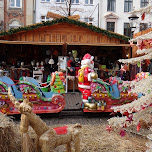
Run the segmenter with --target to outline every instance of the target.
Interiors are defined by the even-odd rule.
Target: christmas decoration
[[[45,26],[49,26],[60,23],[67,23],[83,27],[98,33],[102,33],[104,35],[108,35],[106,36],[113,38],[111,37],[126,41],[127,43],[129,39],[129,37],[122,35],[112,32],[105,30],[87,23],[78,21],[73,19],[71,19],[64,17],[65,18],[54,19],[56,20],[48,21],[44,22],[35,24],[17,28],[8,30],[8,31],[1,32],[0,35],[0,36],[4,36],[14,34],[18,32],[28,31],[32,30]]]
[[[141,17],[141,20],[144,20],[145,18],[145,12],[144,12]]]
[[[111,130],[112,132],[112,129],[110,125],[109,124],[106,128],[106,130],[110,133]]]
[[[52,79],[51,82],[52,80],[51,87],[51,92],[59,94],[64,94],[65,92],[64,86],[65,82],[65,79],[62,72],[55,72],[51,74]]]
[[[8,94],[10,98],[11,101],[19,111],[21,114],[21,120],[20,129],[22,136],[23,140],[22,147],[22,151],[29,151],[30,149],[30,147],[28,131],[29,126],[31,126],[34,131],[35,131],[37,140],[36,151],[40,151],[44,152],[53,151],[55,148],[56,147],[60,145],[66,144],[66,146],[67,152],[71,152],[71,142],[74,142],[74,147],[76,152],[80,152],[80,133],[81,125],[79,124],[72,125],[70,126],[66,126],[54,128],[50,128],[43,120],[34,113],[32,112],[33,108],[33,104],[27,99],[24,99],[22,103],[21,103],[18,101],[16,101],[16,98],[12,95],[10,87],[8,90]]]

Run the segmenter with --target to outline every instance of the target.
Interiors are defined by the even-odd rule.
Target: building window
[[[63,0],[56,0],[57,3],[63,3],[65,1]]]
[[[49,19],[47,16],[41,16],[41,22],[45,22],[50,20]]]
[[[130,37],[131,37],[131,29],[129,23],[124,23],[124,35]]]
[[[142,31],[148,29],[148,23],[140,23],[140,31]]]
[[[89,4],[87,5],[91,4],[92,5],[93,4],[93,0],[85,0],[85,4]]]
[[[115,30],[115,22],[107,22],[107,30],[110,31],[114,32]]]
[[[124,12],[128,12],[132,11],[133,3],[133,1],[131,0],[125,0],[124,3]]]
[[[141,0],[140,7],[144,7],[148,5],[149,4],[149,0]]]
[[[21,0],[10,0],[10,7],[21,8]]]
[[[72,0],[71,3],[74,4],[79,4],[79,0]]]
[[[93,18],[89,17],[85,17],[84,19],[84,23],[85,22],[89,24],[92,24],[93,20]]]
[[[115,2],[117,1],[113,0],[108,0],[107,7],[107,11],[115,11]]]
[[[19,21],[15,21],[17,20],[13,21],[11,22],[13,23],[9,24],[9,29],[13,29],[16,28],[21,27],[21,23],[20,25]]]
[[[50,0],[41,0],[41,2],[50,2]]]

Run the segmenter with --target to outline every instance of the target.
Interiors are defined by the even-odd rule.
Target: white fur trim
[[[87,59],[81,61],[81,65],[87,65],[91,64],[91,61],[93,60]]]
[[[90,60],[92,61],[94,58],[94,56],[91,56]]]
[[[89,73],[88,76],[88,81],[91,81],[91,73]]]
[[[88,103],[88,100],[84,99],[81,100],[85,103]]]
[[[90,89],[90,86],[86,85],[84,85],[78,84],[78,87],[84,89]]]

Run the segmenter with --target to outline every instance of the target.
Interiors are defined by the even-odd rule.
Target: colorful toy
[[[19,101],[16,101],[16,99],[11,92],[11,90],[9,87],[8,92],[8,96],[9,96],[11,101],[19,111],[21,114],[21,119],[20,130],[22,134],[23,140],[22,150],[25,152],[25,151],[29,151],[29,142],[28,137],[29,139],[28,132],[27,134],[29,126],[31,126],[35,132],[37,136],[37,140],[36,151],[49,152],[49,151],[52,152],[54,148],[60,145],[66,144],[66,150],[67,152],[71,152],[71,142],[75,142],[74,143],[75,152],[80,152],[80,131],[81,125],[79,124],[72,125],[70,126],[66,126],[54,128],[50,128],[43,120],[34,113],[32,112],[33,106],[33,105],[27,98],[22,101],[24,102],[20,103]]]
[[[95,74],[93,69],[94,65],[93,58],[90,54],[86,54],[83,58],[81,62],[81,68],[78,73],[78,79],[79,83],[78,85],[79,89],[82,93],[83,96],[82,101],[82,107],[84,112],[110,112],[114,111],[110,107],[122,105],[127,103],[131,102],[136,99],[138,95],[135,93],[129,93],[130,87],[126,85],[123,81],[118,78],[114,77],[109,78],[109,83],[105,82],[101,79],[97,78],[97,74]]]
[[[40,84],[33,78],[31,77],[22,77],[18,83],[20,91],[17,88],[13,81],[8,77],[4,76],[0,76],[0,108],[1,112],[9,114],[16,114],[20,113],[18,111],[10,101],[9,96],[8,98],[7,93],[8,87],[11,87],[11,91],[15,97],[15,98],[21,102],[24,100],[22,99],[29,99],[32,104],[33,102],[33,112],[36,113],[57,113],[61,111],[62,111],[65,106],[64,89],[62,84],[61,83],[63,81],[58,82],[60,77],[56,76],[53,84],[57,82],[60,83],[60,88],[58,86],[57,91],[55,89],[51,89],[54,91],[46,92],[42,91]],[[56,75],[58,75],[58,72],[56,72]],[[64,79],[63,77],[62,75],[62,79]]]

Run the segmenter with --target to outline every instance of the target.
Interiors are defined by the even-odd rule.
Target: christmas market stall
[[[84,54],[89,53],[95,57],[95,67],[97,71],[100,78],[106,79],[106,77],[113,76],[119,74],[120,65],[117,64],[117,60],[121,58],[130,58],[131,56],[130,46],[128,42],[129,38],[125,36],[109,31],[102,29],[86,23],[71,19],[67,18],[60,18],[54,20],[35,24],[15,29],[11,29],[0,33],[0,53],[1,51],[0,65],[1,69],[5,69],[8,73],[11,78],[15,80],[19,79],[20,76],[29,76],[38,77],[39,82],[46,82],[48,76],[52,72],[58,70],[58,65],[57,65],[59,57],[67,57],[67,60],[72,59],[69,57],[74,57],[74,61],[76,59],[78,64],[75,66],[79,67],[82,58]],[[68,89],[77,89],[77,83],[73,87],[74,83],[70,80],[69,81]],[[78,68],[73,70],[75,70],[74,76],[76,76]]]

